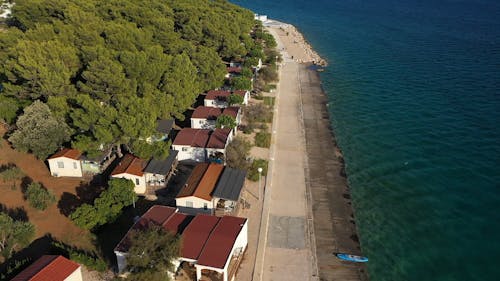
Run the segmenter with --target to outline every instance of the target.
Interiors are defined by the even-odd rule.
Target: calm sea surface
[[[331,63],[321,77],[329,98],[333,127],[345,157],[364,254],[370,258],[368,265],[371,281],[394,280],[500,280],[500,1],[490,0],[372,0],[368,1],[354,0],[237,0],[233,2],[270,17],[296,25],[319,53]]]

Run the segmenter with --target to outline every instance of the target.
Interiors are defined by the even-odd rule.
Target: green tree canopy
[[[234,94],[232,94],[228,96],[226,100],[227,100],[229,106],[234,105],[242,104],[244,102],[244,98],[240,95]]]
[[[25,195],[26,199],[33,208],[40,210],[44,210],[51,204],[55,202],[55,198],[54,194],[50,191],[42,187],[43,186],[39,183],[32,182],[34,183],[29,184],[26,190]]]
[[[247,159],[249,155],[251,147],[252,147],[251,143],[240,137],[235,137],[231,143],[227,146],[226,151],[226,162],[229,167],[245,170],[249,167],[249,163]]]
[[[27,222],[18,221],[14,220],[6,214],[0,212],[0,255],[5,259],[10,257],[14,251],[18,251],[29,244],[33,238],[35,234],[35,227],[31,223]]]
[[[172,233],[157,225],[151,225],[145,230],[133,230],[130,237],[130,246],[127,256],[127,266],[131,272],[130,278],[133,280],[170,280],[169,273],[175,270],[173,263],[174,259],[178,258],[180,250],[180,239]]]
[[[44,159],[55,151],[64,142],[69,140],[71,130],[65,122],[54,117],[47,105],[39,101],[36,101],[32,104],[24,109],[24,114],[18,118],[16,124],[17,128],[9,139],[16,149],[23,151],[30,151],[40,159]]]
[[[230,128],[232,129],[236,127],[237,126],[235,118],[231,116],[222,114],[216,120],[216,127],[219,128]]]
[[[96,154],[99,147],[125,144],[140,152],[143,157],[157,156],[163,152],[143,141],[155,133],[156,120],[175,117],[183,119],[183,113],[194,103],[198,93],[223,86],[226,68],[223,61],[244,58],[259,51],[249,34],[255,23],[251,12],[223,0],[152,0],[148,1],[120,0],[101,1],[95,0],[16,0],[6,31],[0,33],[0,83],[6,96],[31,103],[38,99],[49,105],[54,115],[65,121],[72,130],[71,142],[73,146],[91,155]],[[14,110],[3,112],[1,118],[11,122],[15,119]],[[11,105],[11,101],[0,100],[0,109],[6,101]],[[21,145],[22,150],[32,150]]]

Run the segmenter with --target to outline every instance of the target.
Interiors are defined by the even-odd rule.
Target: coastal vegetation
[[[39,183],[33,182],[28,185],[25,192],[25,197],[31,207],[40,210],[45,210],[48,206],[56,201],[54,194],[50,191],[46,189]]]
[[[125,145],[140,157],[147,158],[163,149],[143,148],[160,144],[141,141],[156,134],[156,120],[164,118],[184,118],[183,114],[193,103],[198,93],[223,86],[226,70],[224,61],[241,61],[254,54],[253,61],[264,57],[260,47],[249,33],[255,23],[251,12],[222,0],[213,1],[173,0],[162,1],[156,0],[140,3],[131,0],[109,1],[55,1],[44,0],[36,1],[18,0],[12,9],[12,15],[7,21],[6,32],[0,33],[0,108],[9,108],[1,111],[1,119],[10,124],[22,117],[28,118],[37,112],[27,112],[29,105],[37,101],[47,106],[49,111],[36,104],[37,110],[45,113],[51,124],[58,124],[60,138],[56,140],[51,126],[40,132],[41,139],[54,140],[53,145],[43,145],[43,149],[21,141],[27,130],[17,123],[10,141],[21,150],[32,152],[42,160],[64,142],[70,142],[72,146],[92,156],[97,155],[102,147]],[[234,88],[248,89],[248,82],[233,79]]]

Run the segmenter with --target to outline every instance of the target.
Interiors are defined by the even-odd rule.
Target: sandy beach
[[[280,68],[280,81],[278,86],[275,112],[272,130],[273,136],[270,157],[269,175],[266,179],[265,196],[254,270],[252,280],[367,280],[366,270],[363,265],[344,262],[337,259],[332,253],[341,252],[361,254],[352,210],[347,182],[343,174],[343,164],[342,155],[336,144],[330,125],[327,107],[327,98],[321,87],[318,73],[308,67],[312,64],[326,64],[304,39],[302,35],[291,25],[272,21],[271,24],[264,24],[276,39],[283,56],[283,61]]]

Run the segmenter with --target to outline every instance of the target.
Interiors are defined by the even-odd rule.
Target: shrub
[[[26,199],[33,208],[40,210],[44,210],[52,203],[56,201],[54,194],[50,191],[42,187],[41,183],[30,183],[27,188],[25,195]]]
[[[264,97],[263,100],[264,104],[271,107],[274,107],[275,101],[275,97]]]
[[[226,162],[229,167],[235,168],[243,170],[246,170],[248,166],[248,162],[247,159],[251,148],[251,144],[243,138],[239,137],[235,137],[231,143],[227,146],[226,151]]]
[[[69,259],[70,259],[78,263],[82,264],[91,269],[96,271],[103,272],[107,269],[107,265],[104,260],[93,253],[89,253],[85,251],[77,249],[59,242],[53,242],[52,245],[68,253]]]
[[[259,179],[258,167],[262,168],[262,176],[266,176],[267,174],[268,165],[268,161],[264,159],[255,159],[250,166],[250,167],[247,174],[247,178],[250,180],[254,181],[258,181]]]
[[[248,123],[263,122],[270,122],[267,120],[272,120],[272,112],[269,108],[262,104],[255,104],[245,107],[244,111],[244,117],[245,115],[248,122]]]
[[[258,147],[269,148],[271,143],[271,134],[266,132],[258,132],[255,136],[255,145]]]

